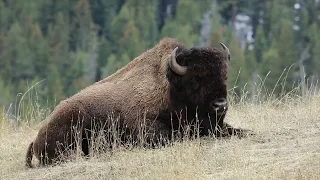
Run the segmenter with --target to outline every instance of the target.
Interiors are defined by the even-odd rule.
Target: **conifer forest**
[[[320,72],[320,0],[314,0],[203,0],[62,0],[34,0],[30,1],[14,0],[0,0],[0,105],[8,109],[17,105],[21,98],[50,107],[62,100],[74,94],[83,88],[106,77],[125,65],[143,52],[157,44],[162,37],[174,37],[189,47],[198,46],[218,46],[221,41],[229,47],[231,54],[228,83],[234,94],[244,94],[248,97],[253,97],[258,86],[262,84],[266,92],[271,91],[276,95],[289,91],[296,86],[302,88],[316,88]]]
[[[184,180],[189,179],[227,180],[232,179],[320,179],[320,91],[318,81],[320,77],[320,0],[0,0],[0,179],[42,179],[84,179],[88,180],[111,179],[129,180],[134,179]],[[231,54],[226,76],[226,59],[228,51],[218,52],[214,50],[188,51],[193,47],[214,47],[223,50],[220,41],[227,46]],[[186,48],[170,49],[177,44],[168,43],[148,52],[166,37],[173,38],[184,44]],[[133,65],[116,75],[110,76],[146,51],[143,57],[132,63]],[[77,94],[81,90],[107,77],[108,79]],[[44,162],[51,162],[57,154],[57,162],[47,166],[42,166]]]

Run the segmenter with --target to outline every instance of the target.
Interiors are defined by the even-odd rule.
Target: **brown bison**
[[[75,137],[70,131],[74,130],[81,139],[81,149],[86,156],[89,152],[89,142],[94,124],[98,124],[108,130],[117,123],[119,129],[122,129],[121,139],[125,141],[128,137],[134,139],[139,137],[141,122],[144,122],[146,143],[154,142],[162,144],[164,140],[169,140],[187,124],[198,124],[200,136],[211,133],[217,136],[243,133],[242,129],[236,129],[225,123],[224,118],[228,109],[227,96],[227,76],[228,60],[230,60],[230,53],[227,47],[221,43],[223,49],[209,48],[187,48],[182,44],[171,38],[164,38],[156,46],[137,57],[120,70],[106,78],[88,87],[57,105],[44,126],[40,129],[36,138],[29,146],[26,157],[26,166],[32,167],[31,163],[33,154],[38,158],[41,164],[50,164],[57,159],[58,153],[68,148],[75,148]]]

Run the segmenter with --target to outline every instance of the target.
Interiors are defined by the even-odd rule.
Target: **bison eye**
[[[197,90],[199,87],[199,83],[196,82],[195,84],[194,82],[192,86],[193,90]]]

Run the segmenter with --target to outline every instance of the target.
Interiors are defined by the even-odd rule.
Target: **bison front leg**
[[[223,137],[225,137],[236,136],[240,138],[249,136],[250,135],[254,135],[253,131],[246,129],[239,128],[235,128],[230,125],[227,123],[223,123],[223,127],[221,128],[219,128],[218,136]]]
[[[164,146],[168,144],[171,139],[172,135],[171,130],[167,125],[158,120],[156,120],[147,130],[145,136],[145,143],[144,145],[149,147],[156,148],[154,147]]]

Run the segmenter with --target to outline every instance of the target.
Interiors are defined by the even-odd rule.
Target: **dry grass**
[[[297,98],[280,102],[267,102],[259,105],[245,104],[232,105],[226,119],[231,125],[250,129],[256,132],[258,136],[241,139],[234,138],[221,140],[216,140],[208,138],[181,143],[177,143],[173,146],[165,148],[144,150],[139,148],[131,149],[119,149],[112,153],[107,153],[87,159],[78,157],[73,161],[52,167],[28,169],[24,167],[25,154],[28,143],[33,140],[36,135],[39,126],[11,128],[2,125],[0,131],[0,179],[176,179],[294,179],[320,179],[320,96]]]

